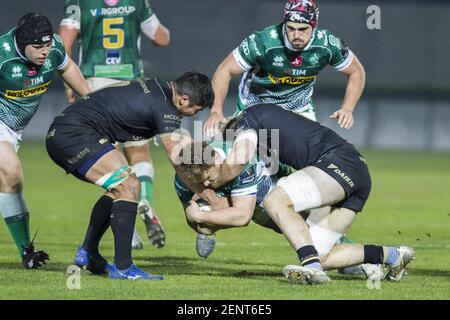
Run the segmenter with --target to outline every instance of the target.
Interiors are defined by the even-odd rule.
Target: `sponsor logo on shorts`
[[[133,135],[132,137],[134,141],[140,141],[145,139],[141,136]]]
[[[330,169],[331,169],[338,175],[339,175],[352,189],[355,185],[351,178],[337,166],[335,164],[331,163],[332,164],[329,164],[327,168]]]
[[[55,134],[56,129],[53,129],[49,131],[48,132],[46,136],[46,138],[47,140],[53,137]]]
[[[307,83],[312,81],[315,80],[316,76],[300,77],[293,77],[289,76],[285,77],[276,77],[269,73],[268,77],[271,82],[275,84],[284,84],[299,85]]]
[[[90,151],[90,149],[88,148],[86,148],[81,151],[75,156],[67,161],[72,165],[75,164],[80,160],[86,156]]]
[[[359,156],[360,161],[361,161],[365,164],[367,165],[367,161],[366,160],[363,156]]]
[[[100,145],[101,144],[104,144],[108,142],[109,140],[107,138],[103,138],[98,141]]]
[[[23,90],[7,90],[5,95],[7,98],[14,99],[26,98],[45,93],[50,85],[51,81],[37,87]]]

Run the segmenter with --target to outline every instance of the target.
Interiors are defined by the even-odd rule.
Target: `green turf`
[[[380,290],[369,290],[363,278],[352,278],[331,272],[332,283],[323,286],[307,287],[293,285],[284,281],[281,272],[283,265],[297,263],[296,255],[281,236],[255,225],[242,229],[227,230],[219,232],[217,250],[206,260],[198,257],[195,251],[195,234],[187,226],[172,186],[173,171],[160,148],[153,151],[156,169],[155,203],[167,233],[167,245],[162,249],[154,249],[146,240],[144,250],[134,252],[135,263],[147,271],[165,275],[167,280],[160,282],[138,282],[111,280],[82,273],[80,290],[69,290],[66,286],[66,269],[71,263],[77,246],[83,238],[91,207],[101,193],[99,188],[79,181],[67,175],[47,157],[43,143],[22,144],[20,153],[25,173],[25,194],[31,213],[31,230],[40,229],[36,245],[50,252],[51,260],[43,271],[29,271],[22,268],[10,236],[5,225],[0,226],[0,298],[37,299],[450,299],[450,293],[450,154],[436,154],[369,151],[365,152],[370,166],[373,180],[372,193],[364,212],[358,217],[349,234],[352,239],[359,242],[414,246],[417,252],[417,259],[411,263],[409,275],[400,283],[382,282]],[[109,231],[102,243],[102,250],[108,259],[112,259],[113,249],[112,235]],[[138,230],[144,235],[144,225],[138,220]]]

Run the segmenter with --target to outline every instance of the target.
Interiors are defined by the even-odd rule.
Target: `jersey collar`
[[[314,41],[316,34],[317,28],[314,29],[312,36],[310,40],[306,46],[302,49],[295,49],[290,42],[287,35],[286,30],[284,22],[282,28],[283,32],[283,36],[285,44],[285,45],[289,50],[298,52],[299,51],[304,51],[308,50],[311,46],[313,41]]]

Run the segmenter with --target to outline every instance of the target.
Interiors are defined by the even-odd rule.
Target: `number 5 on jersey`
[[[124,45],[124,33],[123,29],[116,27],[114,29],[114,25],[121,25],[125,22],[123,17],[119,17],[117,18],[107,18],[103,19],[103,36],[104,34],[103,43],[103,47],[106,49],[121,49]],[[112,41],[111,37],[108,36],[116,36],[116,41]]]

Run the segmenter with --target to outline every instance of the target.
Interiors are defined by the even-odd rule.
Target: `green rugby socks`
[[[152,164],[148,162],[139,162],[133,166],[137,177],[140,182],[141,190],[140,192],[139,201],[147,200],[151,206],[153,202],[153,186],[154,168]]]
[[[27,207],[23,198],[22,192],[17,193],[0,193],[0,212],[5,221],[10,232],[13,238],[19,252],[20,258],[22,255],[23,247],[27,247],[30,243],[29,222],[29,215]]]

